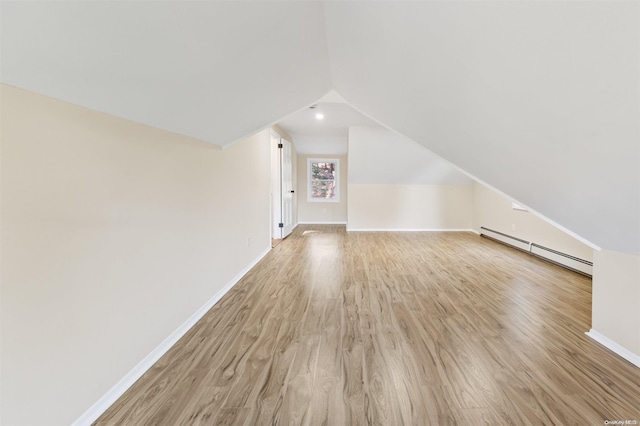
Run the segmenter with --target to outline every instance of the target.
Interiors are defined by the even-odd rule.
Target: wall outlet
[[[247,237],[247,247],[250,247],[251,245],[251,238],[249,237]]]
[[[512,231],[516,231],[516,225],[514,224],[512,224]]]

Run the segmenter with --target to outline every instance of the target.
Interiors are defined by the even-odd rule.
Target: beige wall
[[[267,130],[222,151],[208,144],[3,85],[1,89],[1,228],[2,424],[71,424],[151,351],[269,247],[269,192],[270,164]]]
[[[478,232],[482,226],[551,248],[589,261],[593,259],[593,249],[545,221],[528,212],[513,209],[511,200],[479,183],[473,183],[473,226]]]
[[[636,365],[640,366],[640,257],[634,255],[608,250],[594,251],[594,262],[592,316],[592,331],[596,331],[634,354],[636,358]]]
[[[283,138],[293,143],[293,140],[289,133],[285,131],[279,126],[277,125],[272,125],[271,128]]]
[[[410,140],[379,126],[358,126],[349,128],[349,179],[348,230],[424,230],[447,229],[470,229],[472,224],[471,193],[472,180],[430,151]]]
[[[347,156],[307,155],[298,155],[297,178],[297,187],[298,223],[346,223],[347,219],[347,199],[350,195],[347,188],[348,173]],[[340,202],[311,202],[307,201],[307,158],[337,158],[340,162]]]
[[[449,229],[470,229],[472,225],[472,185],[387,185],[373,184],[369,185],[355,184],[349,184],[348,223],[347,230],[418,230]]]

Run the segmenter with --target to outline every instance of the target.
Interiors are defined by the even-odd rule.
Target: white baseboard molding
[[[298,222],[298,225],[345,225],[348,223],[346,222]]]
[[[354,228],[356,229],[347,227],[347,232],[476,232],[472,229],[454,228],[446,228],[442,229],[436,228]]]
[[[476,234],[477,235],[481,235],[481,233],[477,230],[473,229],[469,229],[469,231]]]
[[[204,305],[193,314],[150,353],[142,360],[119,381],[104,395],[73,423],[72,426],[89,426],[96,420],[119,398],[149,369],[190,329],[237,283],[271,250],[271,246],[265,250],[220,290]]]
[[[602,334],[598,332],[593,329],[589,330],[591,331],[584,333],[588,336],[608,349],[640,368],[640,355],[634,353],[615,342],[610,339]]]

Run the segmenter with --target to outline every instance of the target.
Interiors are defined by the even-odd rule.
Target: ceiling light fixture
[[[316,119],[320,120],[324,119],[324,114],[320,113],[317,113],[315,116]]]

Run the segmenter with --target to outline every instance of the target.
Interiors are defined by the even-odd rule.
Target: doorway
[[[293,183],[292,144],[277,133],[272,130],[270,134],[270,142],[272,158],[272,239],[276,240],[280,240],[288,236],[293,231],[293,200],[294,194]]]

